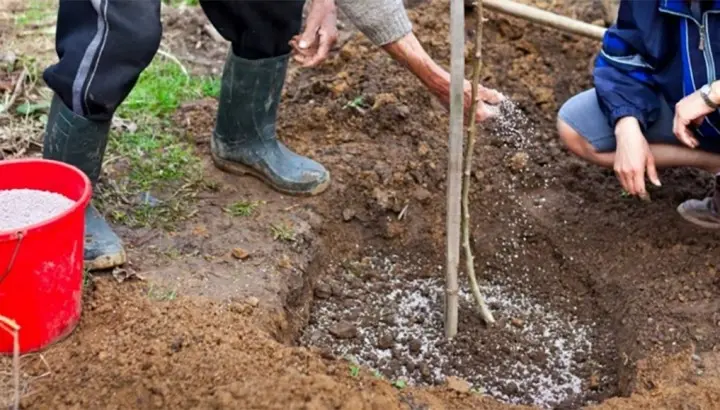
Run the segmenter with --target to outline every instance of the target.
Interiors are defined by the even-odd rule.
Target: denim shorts
[[[613,128],[609,124],[607,118],[599,106],[595,89],[590,89],[572,97],[561,107],[558,116],[579,134],[583,137],[599,152],[614,152],[616,148],[616,141]],[[673,132],[674,111],[663,98],[659,96],[661,109],[659,118],[645,133],[646,140],[651,144],[665,144],[682,145]],[[710,140],[696,135],[700,144],[698,148],[706,152],[720,153],[720,141]]]

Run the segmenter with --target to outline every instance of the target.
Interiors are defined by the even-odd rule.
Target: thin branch
[[[0,108],[0,114],[4,112],[9,110],[14,104],[19,95],[21,94],[25,80],[28,74],[28,70],[25,66],[17,79],[13,92],[9,98]]]
[[[481,69],[482,55],[482,44],[483,10],[482,1],[478,1],[476,7],[477,29],[474,53],[472,80],[472,100],[469,113],[470,117],[465,151],[462,196],[462,245],[465,253],[466,267],[470,282],[471,289],[478,306],[478,310],[483,320],[489,325],[495,322],[493,315],[487,306],[478,286],[474,264],[474,259],[470,243],[470,230],[469,195],[473,153],[476,140],[477,129],[476,124],[476,113],[479,99],[478,94],[478,86]]]

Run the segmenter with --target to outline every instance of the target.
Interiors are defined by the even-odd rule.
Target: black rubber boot
[[[292,152],[276,138],[276,117],[286,74],[289,56],[284,56],[258,60],[247,60],[236,56],[230,51],[224,68],[217,120],[211,144],[213,161],[219,169],[236,174],[249,174],[259,178],[278,191],[293,195],[317,195],[326,190],[330,182],[330,174],[321,164]]]
[[[60,161],[77,167],[89,177],[94,189],[99,178],[103,159],[107,143],[110,126],[110,122],[99,122],[91,121],[72,112],[62,101],[59,97],[55,96],[52,101],[44,141],[43,158]],[[127,258],[120,239],[113,231],[105,220],[91,204],[86,210],[84,259],[85,263],[85,268],[91,271],[109,269],[124,264]]]
[[[677,210],[683,218],[692,223],[699,226],[710,229],[720,229],[720,175],[715,175],[715,185],[713,194],[701,200],[693,199],[688,200],[682,203],[678,206]]]

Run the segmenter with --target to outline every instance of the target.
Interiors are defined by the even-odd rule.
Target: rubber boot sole
[[[685,211],[681,204],[676,208],[677,212],[681,215],[682,218],[691,223],[704,228],[711,229],[720,229],[720,223],[715,223],[709,222],[696,218],[690,214]]]
[[[127,256],[124,250],[120,252],[115,254],[101,256],[93,260],[84,260],[84,266],[85,270],[90,271],[95,271],[108,270],[120,266],[124,265],[127,261]]]
[[[329,187],[331,180],[329,172],[327,180],[322,183],[310,191],[297,191],[289,190],[276,186],[271,180],[261,173],[251,167],[233,161],[229,161],[221,158],[211,151],[211,156],[214,164],[218,168],[229,173],[240,176],[250,175],[259,179],[275,190],[281,193],[294,196],[315,196],[323,193]]]

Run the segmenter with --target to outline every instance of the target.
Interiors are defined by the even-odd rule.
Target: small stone
[[[330,285],[324,282],[319,282],[316,286],[314,290],[314,294],[316,298],[321,299],[327,299],[331,296],[332,292],[332,289]]]
[[[523,328],[524,324],[524,321],[521,319],[517,318],[513,318],[511,321],[511,323],[514,327],[519,328]]]
[[[400,118],[406,118],[410,115],[411,111],[409,107],[405,105],[400,105],[396,107],[397,113]]]
[[[375,187],[373,191],[373,196],[375,200],[382,209],[386,210],[392,207],[392,194],[389,192],[378,187]]]
[[[351,339],[357,337],[357,329],[355,325],[351,323],[342,321],[336,324],[329,329],[330,334],[339,339]]]
[[[420,142],[418,146],[418,153],[420,156],[424,156],[428,154],[430,150],[429,146],[424,142]]]
[[[452,376],[448,376],[446,380],[447,387],[452,390],[462,393],[466,393],[470,391],[470,384],[466,381],[460,378]]]
[[[420,366],[420,372],[423,377],[427,378],[431,376],[431,371],[429,367],[426,363],[422,363]]]
[[[242,248],[238,247],[232,249],[232,256],[237,259],[241,260],[245,260],[246,259],[250,256],[249,252],[248,252]]]
[[[685,302],[686,300],[685,296],[681,295],[683,294],[678,294],[678,296],[677,297],[680,302]]]
[[[600,384],[598,376],[596,374],[592,374],[590,377],[589,383],[589,387],[591,390],[595,390],[599,388]]]
[[[422,347],[422,343],[418,339],[414,339],[409,342],[408,347],[410,352],[414,354],[418,353],[421,351]]]
[[[430,198],[432,194],[426,189],[420,186],[416,187],[413,193],[413,198],[422,203],[425,203]]]
[[[347,222],[351,221],[355,216],[356,215],[355,211],[349,208],[347,208],[342,211],[342,216],[344,221]]]
[[[380,349],[387,350],[385,349],[390,349],[394,347],[395,341],[393,335],[392,335],[388,333],[383,335],[379,338],[376,346]]]
[[[107,352],[103,351],[100,351],[98,355],[98,360],[103,361],[109,357],[109,354]]]
[[[372,109],[374,110],[385,105],[392,105],[397,103],[397,98],[394,94],[390,93],[380,93],[375,97],[375,101]]]
[[[529,159],[529,155],[526,153],[521,151],[513,155],[510,159],[508,165],[513,171],[519,171],[523,170],[527,166]]]
[[[311,344],[315,344],[319,343],[322,339],[322,332],[316,330],[312,332],[309,339]]]
[[[248,298],[247,297],[246,303],[251,306],[253,307],[257,307],[258,306],[260,301],[259,300],[257,297],[252,296]]]

